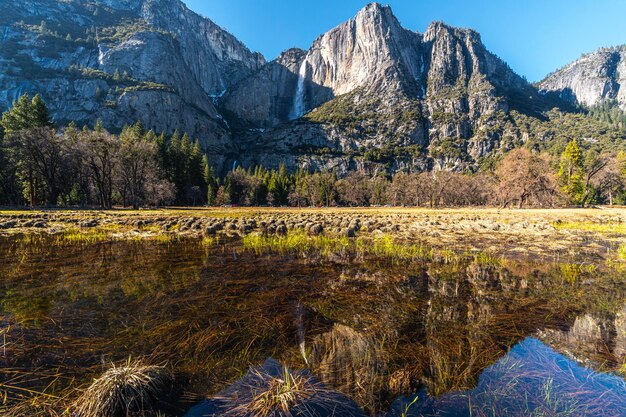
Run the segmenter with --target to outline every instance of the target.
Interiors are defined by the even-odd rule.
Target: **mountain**
[[[234,37],[209,20],[194,13],[177,0],[117,0],[95,1],[73,0],[4,0],[0,6],[0,110],[7,109],[15,99],[25,92],[41,93],[50,107],[54,119],[60,123],[94,124],[100,118],[108,129],[117,130],[140,119],[148,128],[170,133],[177,128],[201,140],[206,150],[215,155],[224,155],[235,151],[228,127],[214,105],[214,99],[234,84],[262,67],[266,62],[261,55],[250,51]]]
[[[369,173],[442,169],[475,171],[492,158],[529,141],[539,147],[572,139],[562,127],[581,124],[575,113],[549,112],[555,106],[567,111],[573,104],[554,94],[542,94],[485,47],[478,32],[433,22],[423,34],[403,28],[389,7],[374,3],[367,5],[352,19],[321,35],[308,50],[289,49],[270,63],[208,19],[193,13],[179,0],[4,0],[0,6],[0,110],[6,109],[21,93],[42,93],[57,123],[94,124],[98,118],[113,132],[137,120],[158,132],[184,131],[198,139],[220,173],[235,165],[277,167],[283,162],[290,169],[333,169],[341,174],[358,168]],[[586,129],[614,142],[623,139],[622,133],[593,126]]]
[[[570,102],[590,107],[598,105],[608,101],[615,101],[622,110],[626,110],[626,86],[626,64],[626,46],[605,48],[592,53],[586,54],[579,59],[550,75],[538,84],[539,89],[544,93],[553,93]]]
[[[465,169],[475,167],[479,159],[511,146],[503,143],[503,132],[492,128],[497,120],[522,104],[524,112],[533,113],[546,109],[547,105],[535,89],[485,48],[478,33],[472,30],[454,28],[439,22],[431,24],[423,35],[403,28],[388,7],[373,3],[360,11],[354,18],[319,37],[308,51],[289,50],[255,74],[242,81],[225,95],[221,105],[232,116],[231,125],[244,127],[247,131],[234,134],[244,149],[254,149],[244,160],[246,164],[263,163],[273,165],[280,160],[288,161],[288,165],[320,169],[337,169],[342,172],[352,169]]]

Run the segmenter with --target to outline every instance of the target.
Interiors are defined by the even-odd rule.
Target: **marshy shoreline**
[[[625,329],[626,209],[544,210],[451,209],[441,210],[384,208],[362,209],[315,209],[227,208],[138,211],[0,211],[0,324],[7,337],[4,376],[8,383],[0,387],[8,402],[0,405],[11,416],[95,416],[124,409],[138,416],[182,416],[193,406],[202,415],[232,410],[235,416],[286,410],[306,404],[349,404],[345,415],[405,416],[409,407],[423,410],[468,407],[474,411],[511,406],[559,411],[564,403],[574,415],[588,406],[594,412],[605,407],[620,407],[620,400],[543,404],[543,390],[576,392],[591,377],[609,378],[617,394],[625,389],[626,357],[621,329]],[[572,379],[558,370],[563,361],[581,377]],[[483,373],[499,378],[493,387],[480,381]],[[541,385],[559,375],[560,387]],[[521,380],[526,392],[514,388]],[[478,402],[467,405],[466,394]]]
[[[204,239],[208,242],[221,239],[237,239],[249,236],[282,237],[298,232],[311,236],[324,236],[330,239],[371,239],[386,237],[405,244],[416,244],[437,250],[449,250],[457,252],[479,252],[516,259],[573,260],[596,263],[626,255],[626,247],[620,248],[626,235],[626,208],[610,208],[589,209],[547,209],[507,210],[491,208],[442,209],[398,208],[325,208],[321,209],[269,208],[240,208],[174,209],[130,211],[124,210],[62,210],[20,211],[0,210],[0,236],[54,236],[59,243],[93,243],[118,240],[154,240],[164,242],[181,239]]]

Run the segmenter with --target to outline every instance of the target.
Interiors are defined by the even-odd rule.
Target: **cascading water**
[[[292,109],[290,116],[290,120],[294,120],[299,118],[304,115],[306,110],[304,101],[305,89],[305,84],[307,73],[307,62],[305,58],[302,63],[299,70],[296,92]]]
[[[305,339],[304,318],[305,313],[304,306],[300,303],[296,303],[293,307],[293,314],[295,321],[300,351],[305,362],[308,366],[308,361],[306,351]]]

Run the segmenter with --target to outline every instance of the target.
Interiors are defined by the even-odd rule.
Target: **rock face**
[[[462,169],[472,168],[480,158],[505,149],[501,144],[503,134],[490,128],[497,118],[519,105],[519,98],[533,99],[540,104],[541,99],[536,90],[484,47],[478,34],[472,30],[452,28],[440,22],[432,23],[424,34],[412,32],[402,27],[389,8],[373,3],[361,10],[354,18],[319,37],[308,51],[289,51],[229,91],[223,101],[224,108],[249,130],[234,135],[243,149],[256,149],[241,158],[248,164],[263,163],[270,166],[285,160],[287,165],[318,169],[337,169],[340,173],[353,169],[378,170],[385,164],[387,170]]]
[[[146,21],[149,26],[163,30],[173,35],[180,45],[181,54],[184,63],[199,82],[205,92],[211,95],[219,95],[236,83],[258,69],[266,63],[262,54],[250,52],[240,41],[210,20],[202,17],[191,11],[179,0],[144,0],[140,15]]]
[[[604,316],[588,314],[577,318],[573,324],[567,331],[561,330],[545,330],[540,332],[539,336],[557,350],[587,366],[594,367],[601,367],[619,372],[626,358],[626,305],[616,312],[610,313]]]
[[[6,110],[15,99],[25,92],[41,93],[51,109],[53,117],[60,123],[94,124],[100,118],[108,129],[119,130],[124,125],[140,120],[149,128],[170,133],[177,129],[188,133],[199,140],[217,164],[226,155],[235,152],[228,127],[215,107],[213,99],[235,83],[259,69],[265,62],[261,55],[251,52],[234,37],[209,20],[190,11],[179,0],[109,0],[96,2],[73,0],[61,2],[54,0],[5,0],[0,6],[0,110]]]
[[[484,47],[478,33],[435,22],[423,34],[404,29],[389,8],[373,3],[362,9],[355,17],[319,37],[308,50],[290,49],[269,63],[211,21],[192,12],[179,0],[4,0],[0,5],[0,110],[6,110],[17,97],[26,92],[42,94],[58,123],[94,124],[98,118],[112,131],[139,120],[148,128],[170,133],[177,129],[199,140],[218,169],[232,167],[235,162],[248,166],[260,164],[274,169],[284,162],[289,169],[335,169],[339,174],[356,169],[370,172],[421,171],[433,169],[476,170],[483,159],[506,151],[528,139],[512,116],[513,111],[531,118],[549,108],[546,98]]]
[[[597,105],[610,100],[615,100],[622,109],[626,111],[626,89],[621,87],[626,84],[626,46],[612,48],[606,48],[583,56],[583,57],[550,75],[538,85],[541,91],[545,93],[555,93],[564,99],[590,107]]]

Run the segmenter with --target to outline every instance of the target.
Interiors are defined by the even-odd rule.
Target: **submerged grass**
[[[336,255],[347,255],[349,250],[354,248],[354,243],[348,237],[330,237],[325,235],[311,236],[299,230],[293,231],[284,236],[271,236],[256,234],[247,235],[243,239],[243,244],[245,248],[258,255],[273,253],[282,255],[295,254],[305,257],[310,255],[317,254],[325,256]]]
[[[79,229],[72,229],[56,236],[55,237],[55,244],[60,245],[68,245],[79,244],[88,245],[111,240],[111,236],[109,232],[99,229],[93,229],[86,231]]]
[[[78,245],[87,246],[103,242],[122,241],[143,241],[147,240],[163,244],[170,243],[180,240],[182,237],[176,233],[149,232],[151,231],[139,233],[133,232],[128,229],[124,229],[115,225],[111,227],[88,229],[72,228],[57,234],[53,235],[51,243],[56,246],[63,246]],[[35,241],[44,239],[44,235],[24,235],[24,243],[34,243]]]
[[[614,222],[600,223],[588,221],[577,221],[573,222],[556,222],[552,225],[558,230],[573,230],[578,231],[593,232],[605,235],[626,235],[626,223],[618,222]]]
[[[560,270],[564,280],[571,284],[578,282],[582,275],[592,275],[596,272],[597,268],[594,264],[575,264],[565,263],[560,265],[559,266]]]
[[[394,238],[388,235],[386,235],[380,238],[376,238],[371,242],[371,246],[364,242],[363,248],[365,254],[369,254],[378,257],[395,261],[433,260],[433,249],[424,246],[420,244],[402,243],[397,242]]]
[[[433,250],[420,244],[398,242],[392,236],[386,235],[379,237],[369,238],[361,237],[354,239],[343,236],[329,236],[325,235],[311,236],[300,230],[295,230],[284,236],[270,236],[258,234],[247,235],[243,239],[243,244],[246,249],[258,255],[270,254],[289,255],[289,254],[304,257],[320,256],[326,258],[360,258],[371,256],[393,262],[403,262],[408,261],[433,260]]]
[[[482,266],[503,266],[506,262],[501,256],[488,252],[458,252],[446,249],[435,249],[420,242],[416,243],[397,239],[390,235],[385,235],[370,237],[363,236],[355,238],[327,235],[312,236],[301,230],[294,230],[283,236],[256,234],[247,235],[243,239],[243,247],[257,255],[275,254],[282,255],[296,255],[304,258],[319,257],[331,259],[342,258],[354,259],[373,258],[382,260],[396,264],[402,264],[412,262],[439,262],[445,264],[458,264],[468,261],[472,261]]]
[[[202,246],[207,247],[212,247],[216,245],[220,242],[219,238],[215,237],[203,237],[202,241],[201,242]]]

